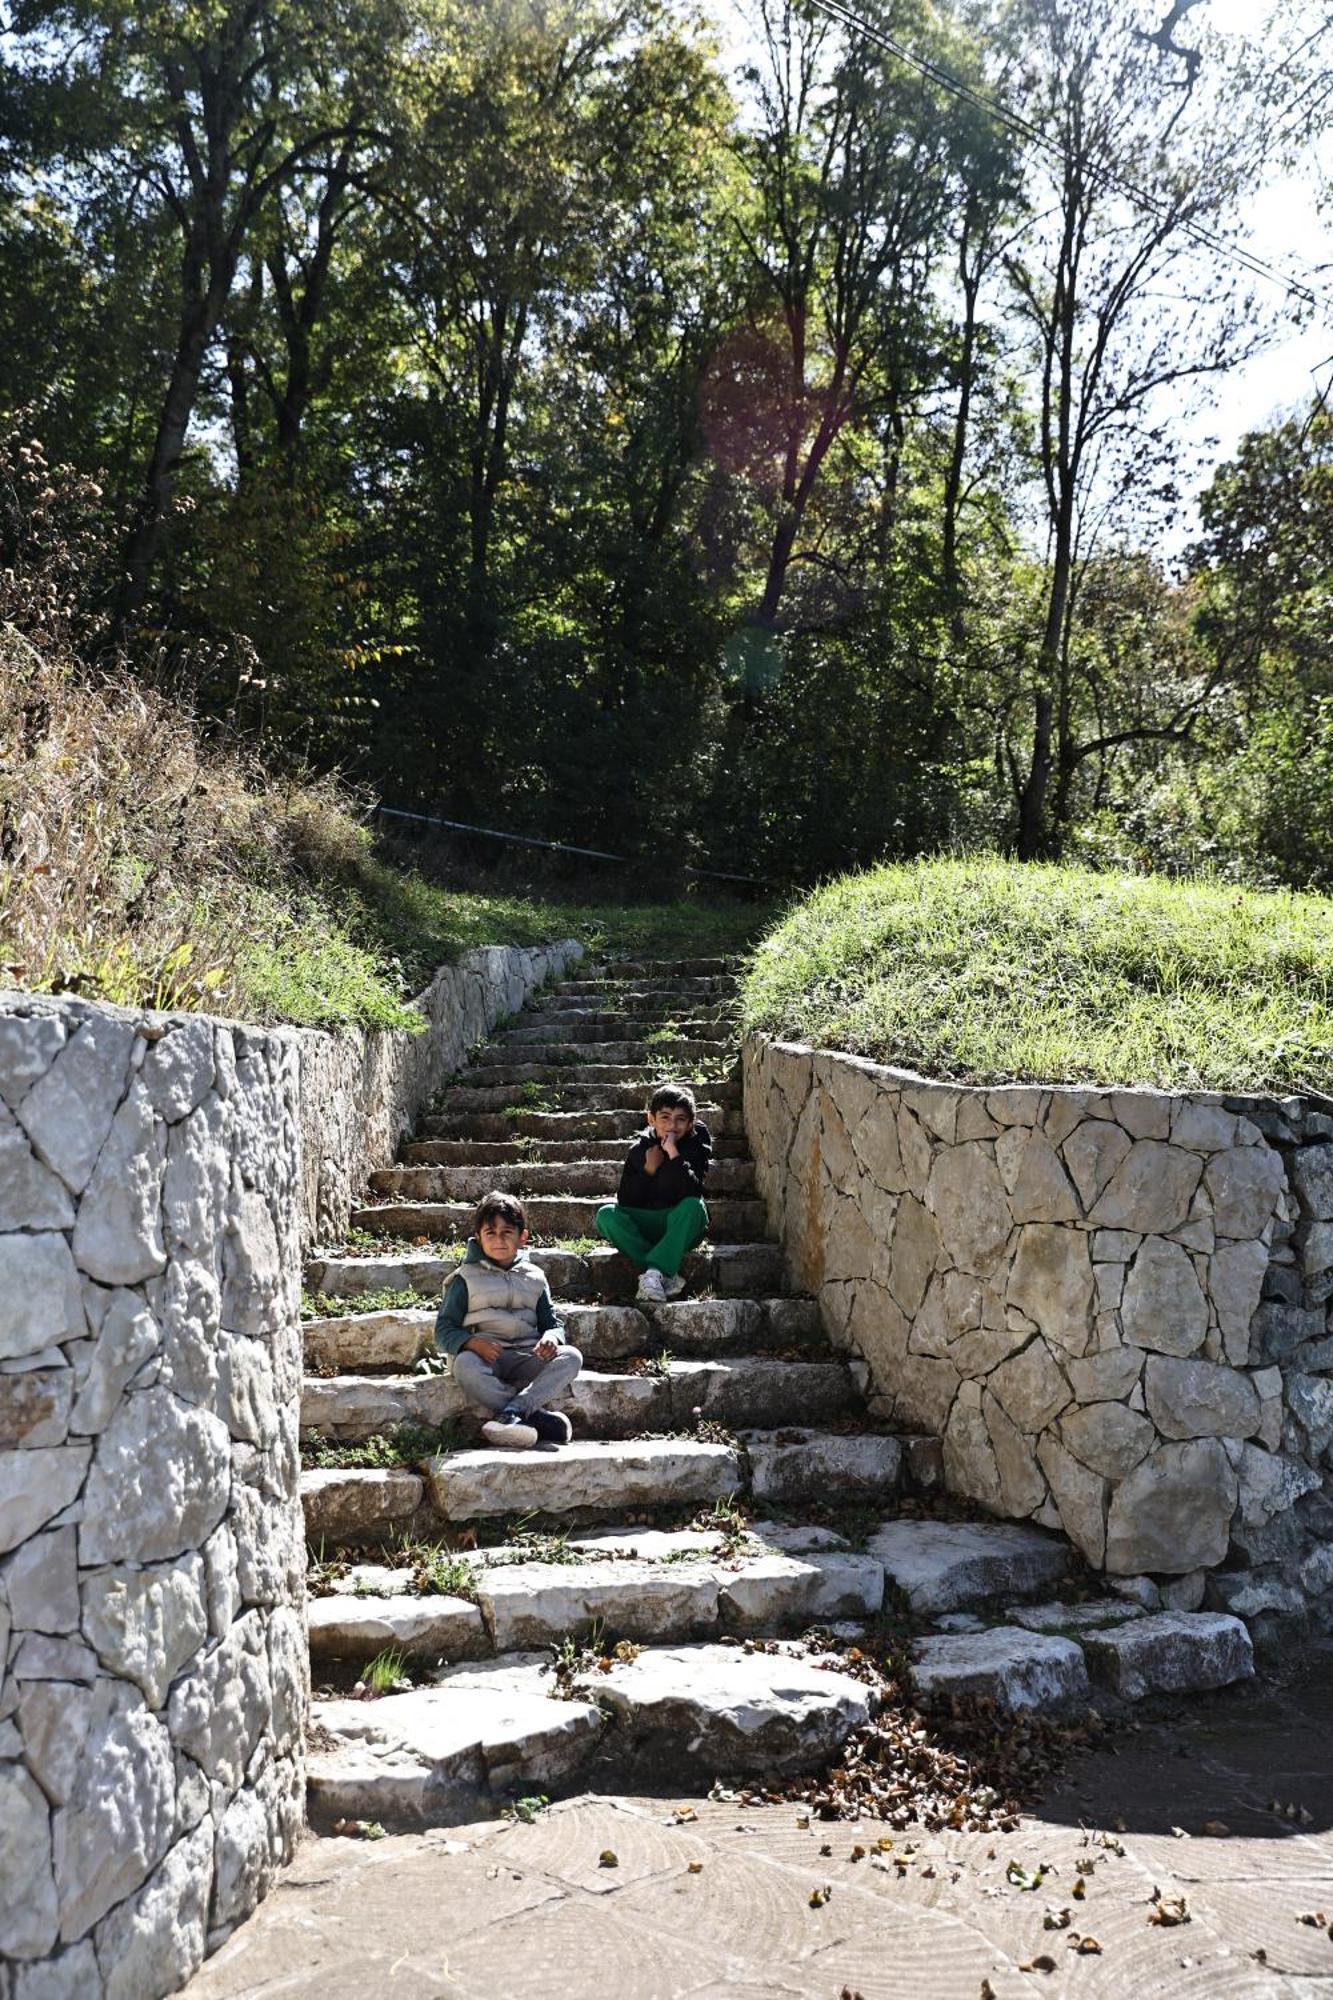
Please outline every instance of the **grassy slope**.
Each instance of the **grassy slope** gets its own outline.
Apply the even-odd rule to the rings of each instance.
[[[91,674],[54,650],[42,653],[0,625],[0,985],[40,992],[73,991],[125,1005],[204,1009],[259,1023],[415,1025],[408,1003],[437,965],[478,944],[532,944],[575,934],[592,950],[627,955],[711,955],[741,949],[765,924],[765,912],[751,905],[664,904],[620,906],[567,891],[496,893],[485,887],[447,885],[386,862],[362,820],[360,803],[334,781],[277,780],[235,748],[207,741],[187,713],[126,676]],[[605,894],[605,877],[592,877],[591,895]]]
[[[1134,878],[976,858],[880,868],[830,883],[793,908],[760,949],[744,995],[745,1024],[787,1038],[832,1046],[937,1076],[980,1082],[1023,1080],[1286,1092],[1302,1087],[1333,1090],[1333,901],[1319,896],[1247,891],[1208,882]]]

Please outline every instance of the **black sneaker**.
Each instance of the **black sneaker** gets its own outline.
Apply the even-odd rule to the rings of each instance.
[[[572,1427],[568,1418],[560,1413],[544,1409],[529,1412],[527,1421],[534,1430],[540,1443],[551,1445],[567,1445],[572,1439]]]

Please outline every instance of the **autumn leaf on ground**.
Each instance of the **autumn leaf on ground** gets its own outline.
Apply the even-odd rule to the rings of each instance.
[[[703,1866],[703,1862],[698,1860],[692,1860],[687,1865],[688,1873],[695,1874],[702,1872]]]
[[[1021,1962],[1018,1969],[1022,1972],[1036,1972],[1051,1973],[1056,1970],[1056,1961],[1049,1953],[1042,1953],[1025,1962]]]
[[[1183,1894],[1164,1895],[1154,1887],[1152,1903],[1147,1921],[1152,1925],[1173,1926],[1191,1921],[1186,1899]]]
[[[1093,1955],[1102,1953],[1102,1947],[1098,1939],[1090,1934],[1073,1934],[1067,1940],[1067,1945],[1077,1953],[1083,1955]]]
[[[832,1893],[832,1884],[826,1884],[811,1891],[808,1901],[811,1908],[822,1908],[829,1900]]]
[[[1011,1859],[1006,1867],[1006,1878],[1011,1885],[1024,1891],[1034,1891],[1040,1887],[1045,1879],[1047,1869],[1041,1864],[1034,1870],[1025,1869],[1018,1861]]]
[[[1060,1909],[1048,1905],[1043,1918],[1043,1928],[1049,1930],[1063,1930],[1069,1927],[1071,1920],[1071,1912],[1067,1907]]]
[[[1071,1890],[1072,1897],[1076,1900],[1084,1900],[1086,1896],[1086,1881],[1082,1875],[1075,1880]]]
[[[609,1848],[600,1851],[598,1867],[609,1868],[618,1867],[618,1858],[615,1852]]]

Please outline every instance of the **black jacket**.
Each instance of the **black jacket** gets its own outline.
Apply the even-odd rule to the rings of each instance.
[[[646,1128],[633,1143],[623,1167],[617,1198],[620,1205],[644,1209],[667,1209],[689,1197],[702,1197],[712,1154],[711,1137],[705,1124],[696,1121],[678,1143],[678,1158],[664,1159],[655,1174],[648,1174],[643,1161],[650,1146],[658,1143],[651,1127]]]

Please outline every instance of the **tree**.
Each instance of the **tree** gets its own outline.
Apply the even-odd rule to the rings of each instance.
[[[1015,850],[1024,859],[1058,852],[1071,821],[1076,772],[1098,749],[1081,737],[1088,710],[1072,642],[1078,567],[1092,557],[1107,526],[1122,522],[1132,499],[1141,533],[1151,502],[1175,499],[1170,408],[1191,384],[1233,366],[1254,340],[1254,310],[1215,253],[1231,217],[1244,166],[1240,110],[1220,86],[1199,94],[1194,113],[1182,116],[1179,65],[1170,52],[1148,51],[1132,25],[1104,0],[1018,0],[1014,20],[1031,68],[1022,107],[1033,135],[1026,164],[1031,206],[1044,223],[1007,261],[1016,314],[1025,331],[1037,390],[1036,456],[1048,538],[1048,585],[1031,668],[1017,694],[1006,751],[1015,809]],[[1142,736],[1145,724],[1095,724],[1095,738]],[[1184,725],[1169,724],[1163,740],[1178,740]],[[1215,250],[1200,249],[1198,231],[1208,231]]]

